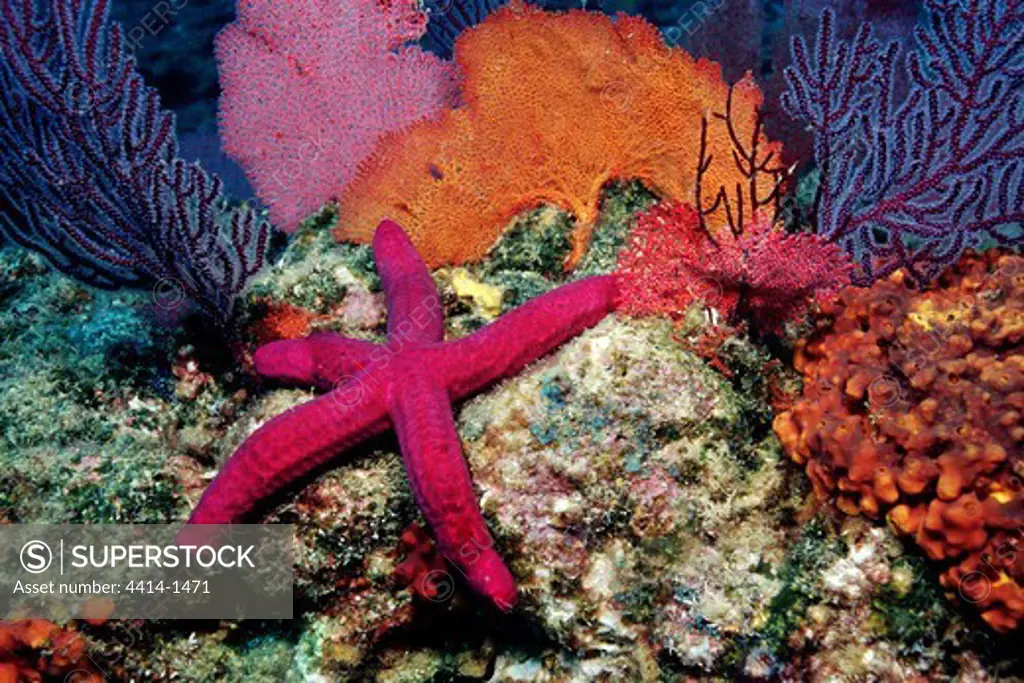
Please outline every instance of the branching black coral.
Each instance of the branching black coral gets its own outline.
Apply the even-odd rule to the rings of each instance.
[[[701,133],[695,185],[695,200],[701,227],[714,240],[706,224],[706,217],[711,215],[721,207],[725,210],[728,226],[736,238],[744,233],[745,224],[758,222],[760,213],[767,212],[773,224],[779,214],[783,190],[790,177],[792,169],[787,168],[776,160],[774,151],[763,152],[765,116],[762,108],[757,107],[749,142],[742,141],[735,125],[733,103],[734,86],[730,86],[724,112],[715,112],[711,115],[724,122],[732,144],[732,158],[740,175],[746,179],[746,185],[738,182],[734,188],[719,187],[709,206],[704,200],[706,174],[713,160],[707,149],[708,118],[703,116],[701,122]],[[759,187],[763,188],[762,177],[770,177],[771,185],[766,194]]]
[[[919,282],[926,282],[954,261],[965,248],[989,244],[1020,245],[1024,208],[1024,0],[926,0],[924,24],[915,30],[917,48],[900,61],[900,45],[894,42],[884,46],[872,38],[870,25],[864,24],[850,43],[834,41],[834,13],[825,9],[813,53],[802,38],[793,39],[793,65],[786,70],[788,89],[782,104],[792,116],[807,122],[815,134],[815,157],[822,176],[817,196],[817,228],[820,235],[843,245],[860,264],[859,279],[864,283],[903,267]],[[897,66],[906,68],[911,87],[901,102],[893,90]]]

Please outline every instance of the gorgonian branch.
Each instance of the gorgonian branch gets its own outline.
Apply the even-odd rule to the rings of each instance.
[[[224,211],[220,180],[177,158],[173,115],[161,108],[156,92],[146,86],[123,47],[120,27],[107,25],[108,0],[0,0],[0,91],[0,229],[15,242],[40,252],[62,271],[96,287],[160,287],[191,299],[209,317],[224,323],[237,296],[264,261],[269,228],[250,211]]]
[[[813,57],[802,37],[793,38],[793,64],[785,72],[788,88],[782,103],[789,114],[808,123],[815,135],[815,158],[821,174],[816,201],[817,233],[844,246],[861,266],[857,277],[863,284],[904,266],[919,283],[929,281],[957,258],[963,249],[991,244],[1020,245],[1024,237],[1021,228],[1024,212],[1024,0],[974,0],[970,2],[926,0],[924,23],[915,31],[916,47],[902,62],[911,86],[899,103],[894,92],[895,70],[901,66],[899,43],[883,46],[871,37],[871,26],[865,23],[850,43],[834,40],[834,14],[824,10]]]

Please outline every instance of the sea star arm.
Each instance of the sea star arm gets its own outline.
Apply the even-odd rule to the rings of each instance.
[[[614,309],[618,290],[614,276],[595,276],[570,283],[531,300],[473,334],[439,348],[435,352],[449,392],[456,401],[503,378],[515,375],[522,369],[588,328],[596,324]]]
[[[353,376],[369,367],[374,350],[381,347],[373,343],[329,332],[312,335],[303,339],[275,341],[260,347],[254,355],[253,360],[256,371],[262,376],[300,385],[313,385],[325,390],[332,389],[345,379]]]
[[[400,345],[404,342],[415,344],[439,342],[444,338],[443,310],[436,286],[426,266],[403,229],[391,220],[385,220],[378,226],[373,239],[373,250],[378,272],[382,280],[388,312],[387,324],[389,344]]]
[[[391,425],[382,391],[370,391],[358,378],[314,400],[294,408],[270,420],[250,436],[224,465],[197,505],[189,520],[189,524],[217,524],[238,523],[260,502],[299,479],[341,452],[372,436],[387,430]]]
[[[420,366],[410,363],[408,367],[396,368],[396,375],[403,377],[402,386],[391,393],[389,404],[409,480],[418,505],[434,532],[439,551],[463,573],[471,586],[503,609],[510,609],[516,601],[516,588],[514,579],[493,547],[493,541],[478,507],[469,470],[462,453],[452,414],[451,399],[440,383]]]

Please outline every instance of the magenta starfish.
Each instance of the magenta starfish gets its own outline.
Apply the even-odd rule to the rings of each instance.
[[[238,523],[260,502],[356,444],[394,426],[415,500],[434,532],[439,551],[463,573],[471,586],[506,611],[516,603],[516,584],[496,550],[476,500],[455,427],[451,403],[467,397],[501,379],[509,377],[597,322],[613,309],[617,291],[614,276],[597,276],[570,283],[532,300],[465,338],[444,343],[444,324],[440,300],[433,279],[403,230],[395,222],[383,221],[374,235],[373,251],[384,289],[388,312],[388,340],[383,346],[330,333],[316,334],[305,339],[274,342],[259,349],[254,358],[257,371],[268,377],[317,386],[329,392],[278,416],[253,433],[227,461],[196,507],[189,521],[194,524]]]

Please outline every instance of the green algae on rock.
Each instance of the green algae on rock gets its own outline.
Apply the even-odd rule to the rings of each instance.
[[[1,250],[4,296],[0,305],[0,330],[4,339],[0,362],[0,519],[10,522],[65,523],[163,522],[177,518],[181,502],[171,463],[172,452],[160,433],[168,418],[159,387],[159,366],[170,350],[139,310],[145,303],[144,295],[93,291],[45,268],[37,256],[16,250]]]

